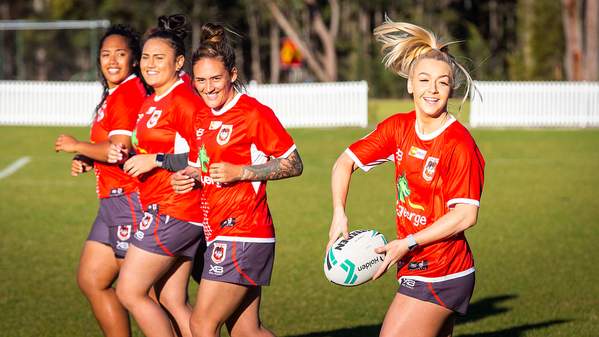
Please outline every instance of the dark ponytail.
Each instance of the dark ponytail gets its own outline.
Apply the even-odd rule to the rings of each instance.
[[[160,38],[168,41],[175,52],[175,59],[179,56],[185,56],[185,45],[184,41],[188,31],[188,25],[186,17],[180,14],[174,14],[176,15],[164,16],[160,16],[158,19],[158,26],[150,31],[144,40],[144,45],[149,40],[153,38]]]
[[[194,53],[192,57],[192,66],[198,61],[203,58],[216,58],[223,62],[225,68],[230,73],[236,66],[236,62],[235,51],[228,38],[226,32],[226,30],[236,35],[236,33],[223,27],[222,25],[210,23],[207,23],[202,26],[201,31],[200,45]],[[233,84],[233,87],[238,91],[243,91],[245,88],[240,79],[239,72],[237,78]]]
[[[139,63],[141,55],[140,34],[130,26],[121,24],[116,24],[111,26],[110,26],[101,38],[99,44],[100,47],[98,51],[97,60],[97,69],[101,84],[102,84],[103,88],[102,96],[99,104],[96,106],[94,115],[96,115],[104,103],[108,95],[109,90],[108,87],[108,83],[102,72],[100,60],[101,50],[104,42],[109,36],[116,35],[122,36],[126,41],[128,48],[131,53],[131,62],[129,65],[132,70],[132,73],[141,78],[140,73],[140,68]],[[148,92],[148,86],[144,83],[144,86]]]

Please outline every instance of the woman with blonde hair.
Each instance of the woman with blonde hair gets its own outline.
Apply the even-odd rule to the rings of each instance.
[[[476,224],[483,183],[484,159],[469,131],[447,111],[448,100],[459,85],[458,76],[467,80],[466,96],[473,83],[470,76],[448,51],[448,43],[441,43],[434,34],[416,25],[388,20],[374,31],[375,38],[382,44],[383,62],[390,70],[407,79],[407,88],[414,100],[414,110],[408,113],[396,114],[383,121],[368,135],[349,146],[336,161],[332,174],[333,218],[329,233],[329,247],[341,235],[347,238],[349,229],[345,206],[351,175],[357,168],[367,171],[384,162],[393,161],[395,166],[397,239],[375,250],[386,254],[384,262],[372,278],[377,279],[390,267],[397,263],[398,291],[390,305],[381,328],[380,336],[451,336],[453,329],[455,313],[465,314],[474,288],[474,262],[463,231]]]

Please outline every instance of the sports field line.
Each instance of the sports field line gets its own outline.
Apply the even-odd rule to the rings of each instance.
[[[31,161],[30,157],[26,156],[18,159],[0,172],[0,180],[7,177],[11,175]]]

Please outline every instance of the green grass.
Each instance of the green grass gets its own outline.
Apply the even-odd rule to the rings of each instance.
[[[599,237],[599,174],[599,132],[595,130],[562,131],[558,130],[474,130],[473,134],[486,158],[485,188],[478,225],[467,233],[477,261],[477,283],[469,315],[459,321],[454,336],[596,336],[599,329],[599,277],[597,241]],[[89,130],[77,128],[0,127],[0,142],[4,144],[0,164],[2,169],[21,156],[30,156],[32,161],[15,174],[0,181],[0,213],[3,219],[0,240],[0,335],[10,337],[33,336],[100,336],[99,330],[86,301],[76,286],[75,275],[79,252],[97,208],[93,175],[75,178],[69,176],[69,155],[53,153],[53,141],[60,132],[67,132],[85,139]],[[269,183],[269,201],[277,228],[277,253],[272,285],[264,290],[262,316],[264,323],[280,336],[326,337],[361,337],[376,336],[385,311],[397,288],[392,273],[377,281],[353,288],[336,287],[325,280],[322,269],[322,257],[331,217],[330,196],[330,169],[335,159],[348,144],[367,133],[367,129],[291,129],[305,164],[304,174],[299,178]],[[388,164],[367,174],[358,172],[352,182],[348,205],[351,228],[376,228],[389,237],[394,237],[393,186],[393,168]],[[393,111],[405,111],[411,109],[373,99],[378,121]]]

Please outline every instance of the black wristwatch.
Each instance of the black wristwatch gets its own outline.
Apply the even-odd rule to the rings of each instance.
[[[158,167],[162,168],[163,167],[164,159],[165,156],[164,153],[158,153],[157,152],[155,161],[157,166]]]

